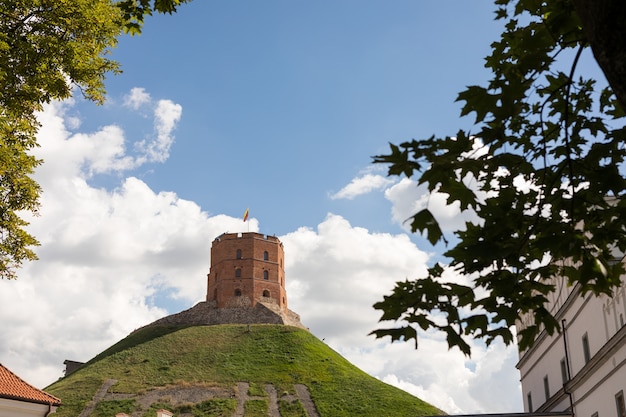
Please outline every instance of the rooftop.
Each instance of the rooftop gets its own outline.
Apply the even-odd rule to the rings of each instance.
[[[49,404],[57,406],[61,405],[61,400],[27,383],[20,378],[1,364],[0,365],[0,398],[16,400],[33,403]]]

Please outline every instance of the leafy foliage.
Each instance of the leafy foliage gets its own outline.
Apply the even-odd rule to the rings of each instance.
[[[127,0],[118,3],[112,0],[0,0],[0,278],[16,279],[16,271],[25,261],[37,259],[32,247],[38,245],[37,240],[23,229],[29,224],[19,215],[25,211],[37,214],[40,186],[30,177],[41,162],[31,155],[33,148],[38,146],[36,136],[39,126],[35,115],[46,103],[71,97],[73,87],[79,89],[85,97],[101,104],[105,97],[104,79],[107,73],[119,73],[119,64],[108,57],[123,29],[138,34],[145,15],[153,12],[172,13],[183,0],[169,0],[139,1]]]
[[[115,45],[115,40],[120,30],[118,9],[108,1],[74,0],[61,0],[53,2],[41,0],[1,0],[0,39],[0,217],[0,276],[4,278],[15,278],[15,270],[26,260],[37,259],[30,247],[37,244],[36,240],[23,229],[27,223],[18,214],[25,209],[36,213],[38,206],[39,185],[29,176],[40,162],[29,153],[37,144],[35,136],[39,127],[35,114],[44,104],[56,99],[63,99],[70,96],[72,85],[78,86],[87,97],[99,102],[103,100],[104,88],[103,81],[105,73],[118,71],[117,64],[106,58],[108,48]]]
[[[447,204],[458,202],[462,210],[474,212],[479,220],[455,232],[455,238],[444,254],[450,261],[448,266],[434,265],[423,278],[397,283],[394,292],[373,306],[382,311],[381,321],[400,321],[400,327],[374,330],[376,337],[390,336],[394,340],[417,340],[416,326],[423,330],[436,329],[445,332],[450,347],[457,346],[468,356],[471,351],[466,338],[482,339],[488,344],[500,337],[507,345],[514,341],[511,328],[521,316],[531,315],[531,323],[519,332],[519,346],[522,350],[531,345],[538,332],[544,329],[551,333],[558,329],[558,323],[546,306],[547,296],[555,290],[553,277],[564,277],[570,285],[579,284],[584,293],[609,294],[620,285],[620,277],[624,272],[623,264],[614,260],[626,251],[626,201],[620,198],[626,189],[626,181],[623,176],[626,135],[622,119],[624,113],[610,87],[598,90],[596,80],[578,74],[578,61],[589,45],[572,0],[496,0],[496,18],[506,22],[501,39],[492,44],[492,54],[485,59],[485,66],[491,70],[492,77],[486,86],[470,86],[457,97],[463,103],[461,116],[474,114],[476,132],[459,131],[453,136],[414,140],[391,146],[391,153],[374,157],[374,162],[389,164],[389,175],[417,176],[417,183],[427,185],[429,191],[448,194]],[[427,208],[412,216],[412,231],[422,231],[433,244],[445,239],[434,214]],[[472,279],[470,286],[447,282],[443,275],[448,270]]]
[[[122,12],[122,17],[124,24],[124,30],[132,35],[140,34],[144,23],[145,16],[151,16],[154,11],[164,14],[171,14],[177,11],[178,6],[184,3],[190,2],[192,0],[120,0],[116,4]]]

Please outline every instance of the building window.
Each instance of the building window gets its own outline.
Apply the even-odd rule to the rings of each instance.
[[[263,293],[263,297],[270,297],[270,292],[268,290],[264,290]]]
[[[589,334],[585,333],[582,338],[583,352],[584,356],[585,364],[588,363],[591,357],[590,352],[588,335]]]
[[[237,249],[236,256],[237,259],[242,259],[242,253],[241,249]]]
[[[567,369],[567,365],[564,357],[560,362],[561,369],[562,383],[565,384],[568,380]]]
[[[235,272],[235,274],[237,278],[241,277],[241,269],[239,268],[237,268]]]
[[[242,293],[240,289],[236,289],[235,292],[235,296],[239,297],[243,294]]]
[[[621,391],[615,395],[617,412],[617,416],[620,417],[626,417],[626,408],[623,391]]]
[[[623,328],[624,324],[624,318],[623,314],[620,314],[620,326],[622,326]]]
[[[213,299],[216,300],[217,300],[217,289],[214,289]]]
[[[527,395],[527,398],[528,412],[532,412],[534,411],[532,401],[532,395],[530,391]]]
[[[267,251],[264,251],[264,259],[266,262],[269,258],[269,255]]]
[[[268,280],[269,278],[269,274],[267,270],[264,270],[263,272],[263,276],[264,280]]]
[[[546,401],[548,401],[550,397],[550,392],[548,375],[545,375],[543,381],[544,385],[544,389]]]

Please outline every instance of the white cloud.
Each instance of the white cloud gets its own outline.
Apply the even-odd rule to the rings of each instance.
[[[182,115],[182,106],[169,100],[159,100],[154,111],[155,121],[156,138],[149,140],[144,140],[138,143],[137,148],[145,155],[138,160],[142,163],[146,161],[149,162],[164,162],[169,156],[169,150],[174,140],[172,133]]]
[[[331,195],[331,199],[346,199],[351,200],[360,195],[369,193],[374,190],[382,189],[395,182],[395,181],[381,175],[368,174],[355,178],[347,185],[335,194]]]
[[[425,185],[419,185],[414,181],[404,177],[400,182],[385,190],[385,198],[392,203],[392,216],[394,221],[402,226],[406,230],[410,230],[411,218],[413,215],[427,207],[439,223],[442,230],[447,231],[464,230],[466,221],[474,222],[478,221],[476,214],[470,210],[460,211],[460,203],[447,204],[448,195],[435,191],[430,193]]]
[[[354,178],[351,182],[336,193],[331,195],[331,199],[346,199],[351,200],[360,195],[377,190],[384,190],[384,197],[392,203],[392,219],[406,231],[410,231],[411,220],[413,215],[427,207],[431,211],[439,223],[442,230],[447,231],[464,230],[466,222],[476,222],[481,221],[473,210],[460,211],[460,202],[447,203],[448,195],[437,191],[429,192],[427,186],[423,184],[418,186],[416,181],[403,177],[399,182],[382,175],[373,173],[371,169],[363,174]],[[478,142],[474,146],[476,154],[484,152],[484,148]],[[472,180],[468,178],[465,182],[471,184]]]
[[[140,179],[130,176],[123,178],[117,188],[109,190],[94,187],[87,182],[91,173],[121,171],[130,164],[122,128],[108,125],[93,133],[70,134],[64,124],[63,106],[52,105],[41,115],[43,143],[37,154],[46,160],[35,175],[43,187],[41,215],[31,220],[30,230],[40,239],[39,260],[21,269],[19,280],[4,282],[0,297],[0,316],[5,318],[0,337],[0,361],[28,381],[42,388],[61,376],[64,359],[85,361],[127,335],[130,331],[167,313],[154,299],[170,294],[190,306],[205,297],[211,240],[222,232],[258,231],[258,220],[250,219],[250,225],[227,215],[210,216],[195,203],[178,197],[174,192],[154,191]],[[490,412],[513,411],[521,409],[514,348],[473,346],[474,358],[470,361],[457,350],[449,351],[441,335],[421,334],[417,352],[411,343],[394,343],[367,335],[376,327],[380,314],[371,306],[392,290],[395,282],[423,274],[429,256],[414,245],[406,234],[375,233],[351,225],[347,219],[330,213],[315,229],[301,228],[280,237],[285,246],[288,303],[313,333],[359,367],[382,380],[405,389],[449,412]],[[169,101],[158,120],[167,137],[181,114]]]
[[[130,93],[124,96],[123,102],[124,106],[129,107],[135,110],[139,109],[142,106],[151,102],[151,98],[150,94],[146,92],[144,88],[136,87],[131,89]]]
[[[43,158],[46,162],[41,168],[46,174],[40,176],[42,185],[46,186],[48,179],[88,178],[95,173],[103,173],[132,169],[136,164],[132,157],[126,155],[124,133],[120,127],[113,125],[106,126],[93,133],[80,133],[71,135],[66,128],[66,112],[71,103],[54,103],[46,106],[46,110],[39,114],[38,118],[42,124],[38,135],[43,146],[36,150],[38,156]]]
[[[509,393],[519,391],[518,375],[514,367],[517,360],[517,351],[513,348],[505,348],[502,343],[494,343],[489,349],[477,343],[472,343],[473,356],[470,360],[455,350],[449,351],[442,346],[442,340],[421,336],[418,351],[405,344],[395,343],[372,353],[372,356],[391,358],[377,374],[381,380],[413,394],[450,413],[487,413],[521,410],[521,392],[518,398],[511,398]]]
[[[286,249],[286,268],[289,273],[288,288],[289,300],[296,305],[306,325],[321,337],[347,343],[370,331],[377,322],[380,314],[371,307],[381,296],[392,288],[395,282],[425,271],[425,264],[429,256],[416,248],[407,235],[371,234],[365,229],[351,226],[348,221],[339,216],[330,214],[318,227],[317,232],[303,228],[280,238]],[[341,317],[341,323],[337,323],[337,316]]]
[[[163,162],[169,157],[169,150],[174,141],[172,134],[182,115],[182,106],[169,100],[159,100],[154,110],[154,135],[134,143],[135,155],[129,154],[126,137],[122,128],[115,125],[108,125],[95,132],[70,134],[66,127],[68,119],[75,120],[67,116],[67,109],[73,105],[72,101],[63,103],[53,103],[45,107],[45,111],[38,116],[42,124],[39,134],[46,146],[37,150],[37,154],[46,161],[42,168],[47,174],[41,176],[44,184],[48,178],[89,178],[97,174],[127,171],[138,167],[146,163]]]

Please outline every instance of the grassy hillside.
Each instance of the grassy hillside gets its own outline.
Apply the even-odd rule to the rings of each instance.
[[[137,416],[155,416],[156,408],[166,408],[175,412],[177,417],[228,416],[234,415],[238,399],[244,394],[252,397],[245,404],[245,416],[267,416],[271,402],[264,386],[270,383],[276,390],[280,412],[283,417],[306,416],[305,409],[296,395],[295,384],[306,385],[320,417],[361,416],[417,416],[441,414],[440,410],[403,391],[383,383],[361,371],[308,332],[300,329],[278,325],[219,325],[221,326],[158,327],[144,329],[122,340],[93,359],[81,369],[51,385],[46,391],[62,399],[64,405],[57,411],[57,417],[76,417],[91,401],[97,391],[107,379],[117,380],[90,415],[111,417],[120,411]],[[176,392],[212,392],[212,396],[201,401],[189,400],[181,401]],[[241,393],[237,391],[240,382],[249,383],[249,392]]]

